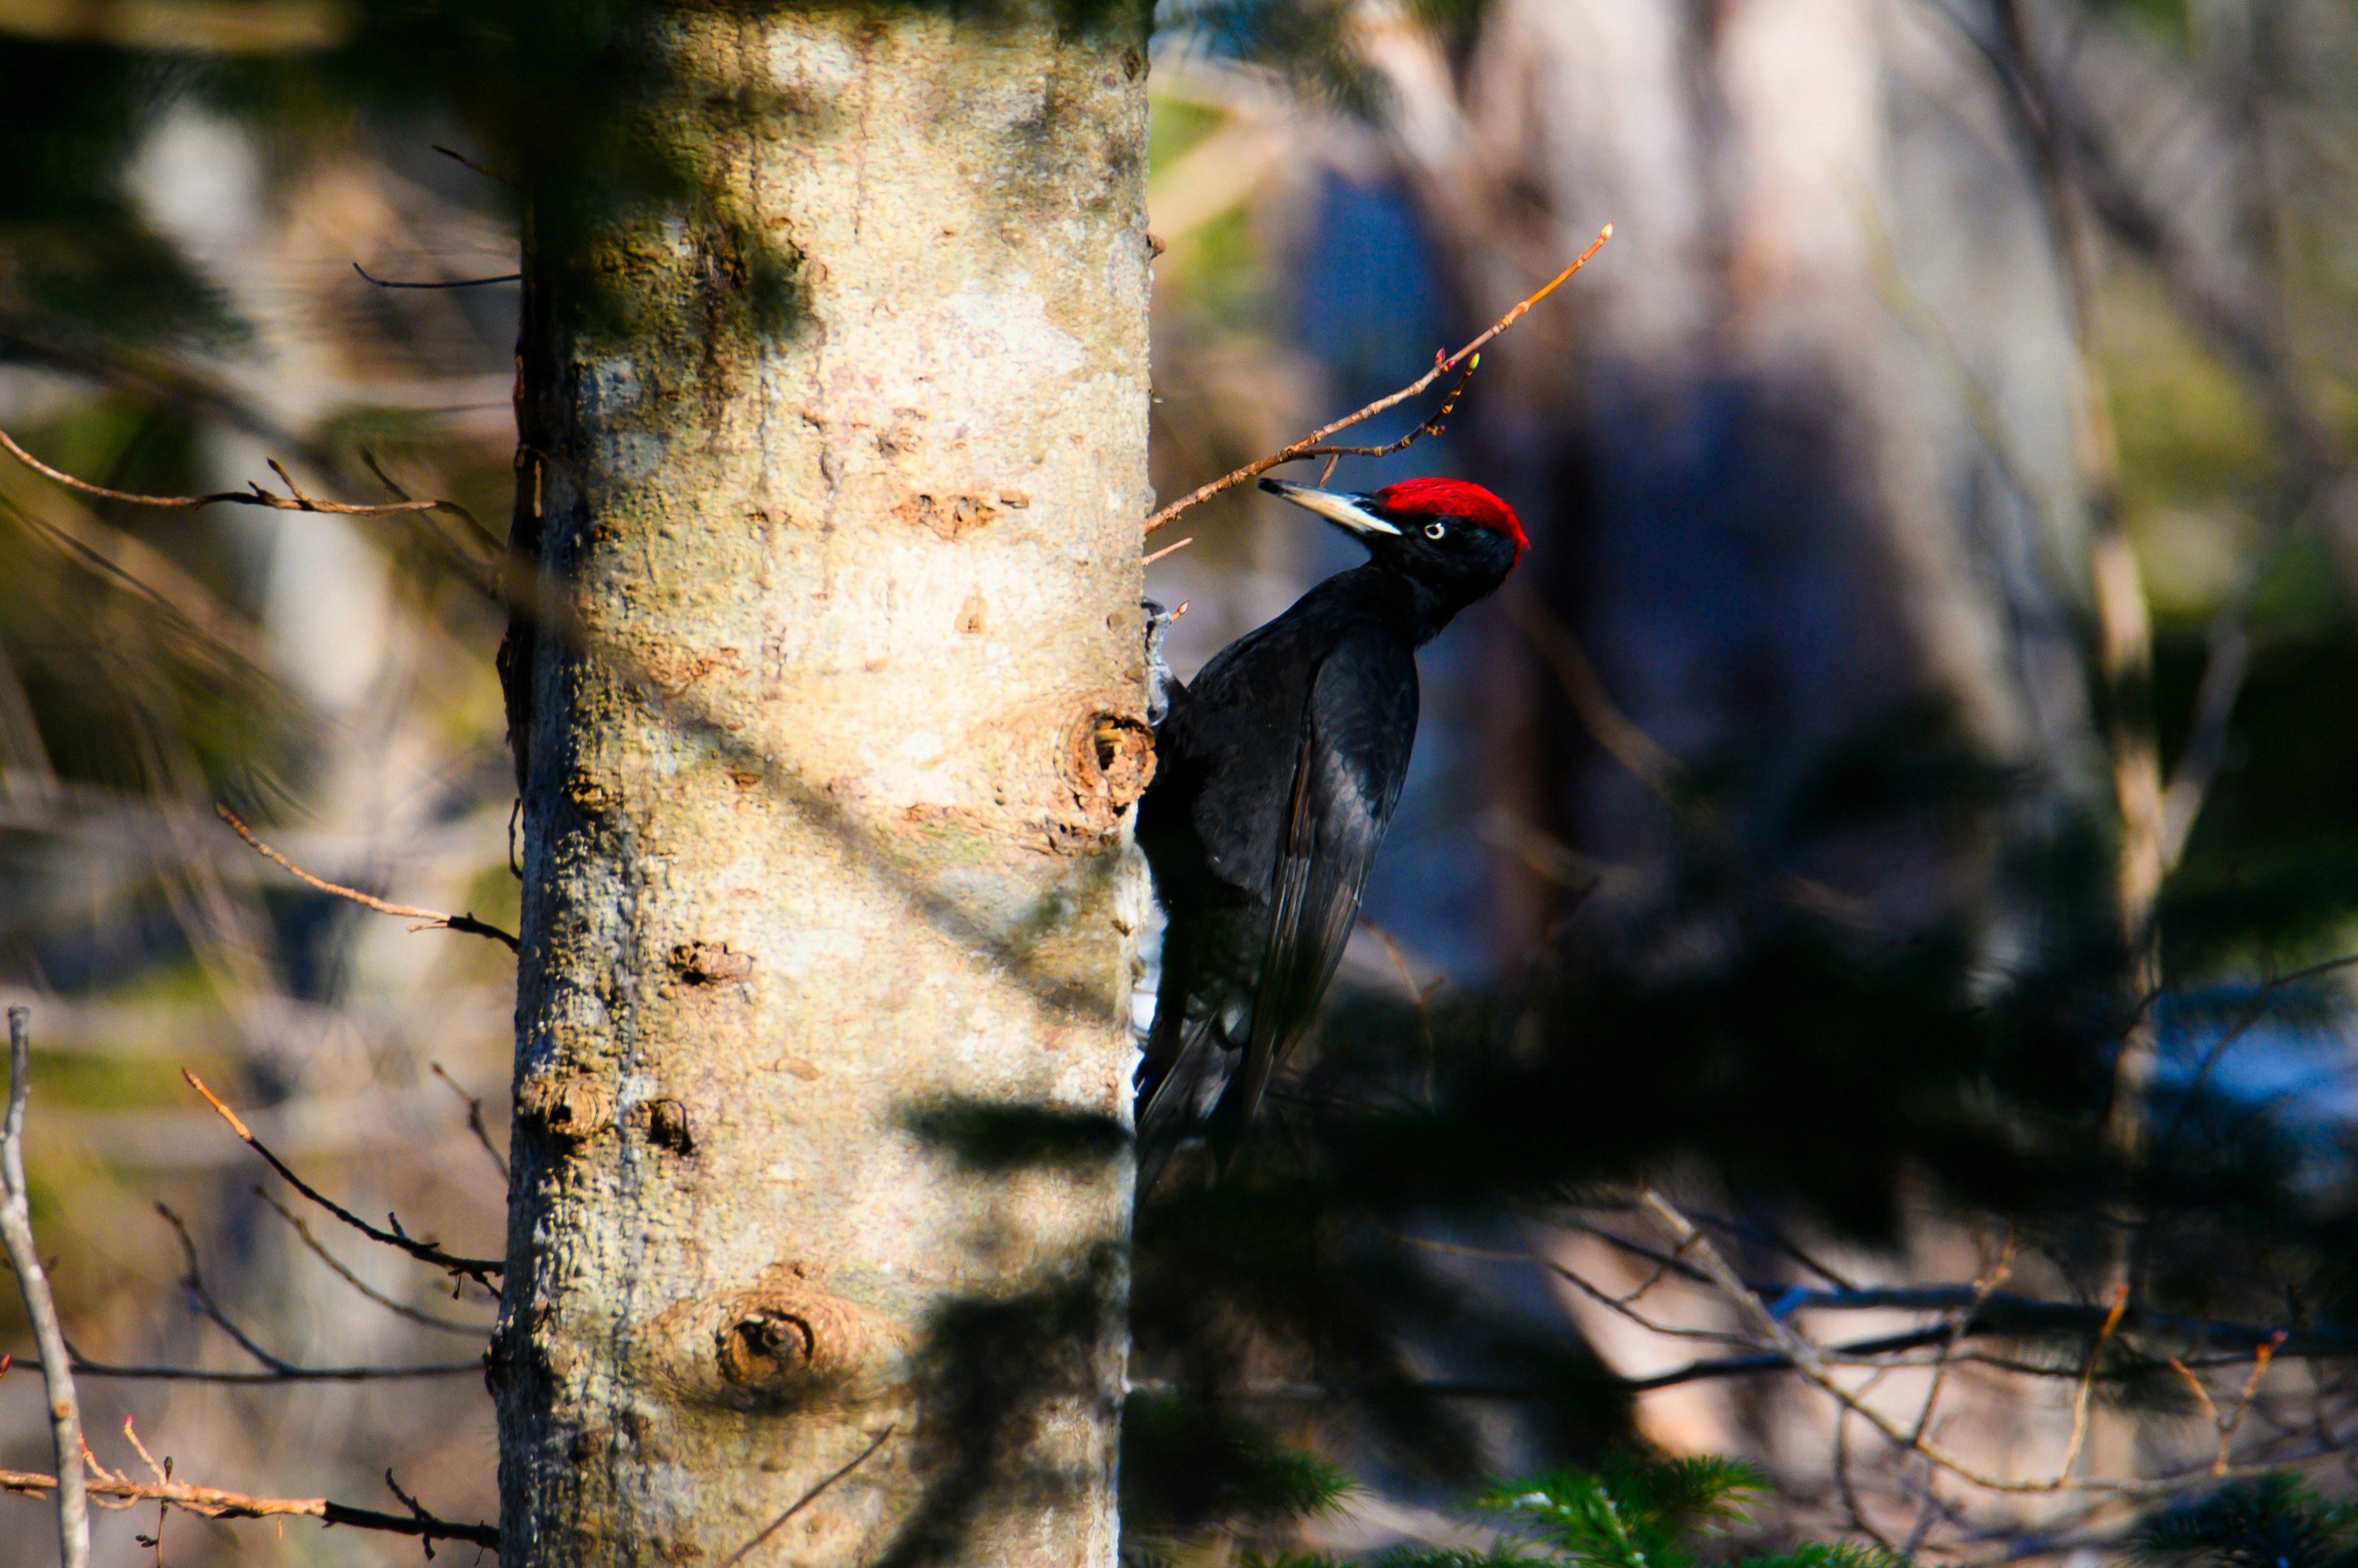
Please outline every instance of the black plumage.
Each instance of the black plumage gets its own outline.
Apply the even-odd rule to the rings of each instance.
[[[1149,1188],[1177,1149],[1199,1129],[1227,1146],[1249,1120],[1274,1071],[1311,1024],[1357,916],[1361,893],[1402,788],[1417,726],[1419,697],[1414,653],[1461,610],[1497,589],[1520,559],[1526,539],[1511,510],[1486,490],[1455,481],[1412,480],[1365,495],[1261,481],[1263,487],[1353,532],[1370,550],[1368,563],[1320,582],[1283,614],[1220,651],[1188,686],[1167,684],[1168,712],[1156,730],[1157,771],[1136,823],[1167,918],[1157,1011],[1137,1080],[1140,1191]]]

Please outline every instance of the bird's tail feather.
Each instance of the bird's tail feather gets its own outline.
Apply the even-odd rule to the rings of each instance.
[[[1180,1044],[1158,1078],[1142,1087],[1136,1120],[1137,1194],[1142,1200],[1180,1149],[1199,1131],[1234,1070],[1238,1053],[1223,1044],[1214,1016],[1179,1023]]]

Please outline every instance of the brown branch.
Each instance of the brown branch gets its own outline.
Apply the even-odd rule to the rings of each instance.
[[[378,278],[370,274],[356,261],[352,263],[353,269],[363,280],[379,288],[432,290],[462,288],[521,281],[523,276],[521,272],[460,279],[431,281],[402,281]]]
[[[495,1549],[500,1542],[496,1525],[451,1522],[418,1509],[408,1517],[349,1507],[323,1498],[297,1498],[263,1497],[176,1482],[145,1483],[108,1471],[100,1477],[82,1482],[92,1497],[122,1499],[129,1503],[153,1500],[211,1519],[305,1517],[320,1519],[325,1524],[435,1540],[460,1541]],[[0,1491],[29,1495],[41,1495],[58,1487],[54,1476],[0,1469]]]
[[[2259,1385],[2266,1375],[2276,1353],[2288,1336],[2281,1329],[2267,1343],[2255,1347],[2253,1367],[2241,1391],[2234,1413],[2218,1423],[2219,1442],[2213,1470],[2214,1475],[2224,1475],[2229,1467],[2231,1446],[2234,1434],[2251,1408]]]
[[[1437,356],[1433,367],[1414,382],[1310,433],[1274,454],[1258,460],[1199,488],[1152,515],[1144,526],[1150,534],[1192,507],[1233,486],[1282,464],[1308,456],[1329,438],[1423,393],[1443,375],[1471,357],[1584,267],[1612,236],[1614,227],[1608,222],[1585,253],[1542,287],[1518,303],[1495,323],[1452,355]]]
[[[359,503],[317,501],[303,494],[275,459],[269,464],[287,485],[288,495],[279,496],[251,483],[248,490],[190,495],[153,495],[124,492],[97,485],[44,463],[23,448],[5,430],[0,428],[0,448],[29,469],[64,488],[104,500],[157,509],[178,510],[222,504],[254,506],[276,510],[352,516],[382,516],[409,514],[442,513],[462,519],[479,540],[494,551],[504,549],[465,506],[448,500],[408,500],[378,503]]]
[[[300,1369],[265,1350],[226,1314],[203,1281],[191,1234],[180,1217],[162,1202],[155,1203],[157,1212],[174,1228],[183,1258],[185,1271],[181,1283],[194,1310],[223,1331],[244,1351],[274,1373],[287,1374]]]
[[[516,183],[514,179],[454,149],[441,144],[431,144],[432,150],[497,183],[514,188]]]
[[[411,931],[438,928],[491,938],[507,946],[512,953],[521,951],[517,936],[467,914],[457,914],[391,903],[315,876],[259,839],[244,823],[223,805],[216,804],[217,814],[247,845],[307,884],[321,892],[352,902],[377,913],[415,921]]]
[[[203,1084],[196,1075],[184,1067],[182,1076],[228,1124],[233,1132],[266,1162],[278,1174],[303,1195],[371,1239],[396,1249],[454,1275],[473,1278],[487,1290],[492,1289],[490,1277],[503,1273],[504,1266],[501,1260],[455,1256],[428,1242],[418,1241],[399,1231],[397,1218],[393,1221],[396,1228],[390,1231],[378,1228],[312,1187],[254,1136],[243,1121]]]
[[[1854,1530],[1867,1537],[1885,1551],[1897,1555],[1900,1549],[1867,1519],[1850,1474],[1848,1427],[1851,1411],[1837,1408],[1833,1436],[1832,1469],[1838,1494]],[[1860,1389],[1862,1397],[1871,1392],[1883,1375],[1879,1372]]]
[[[2161,852],[2165,872],[2177,868],[2207,794],[2226,757],[2231,720],[2250,665],[2250,642],[2240,606],[2217,625],[2198,687],[2190,734],[2163,792],[2161,806]]]
[[[251,1190],[295,1230],[308,1250],[330,1270],[364,1297],[407,1320],[441,1331],[481,1338],[489,1335],[489,1325],[443,1318],[401,1303],[367,1283],[325,1249],[308,1228],[307,1222],[258,1185]]]
[[[2097,1368],[2104,1349],[2117,1329],[2129,1300],[2129,1287],[2125,1283],[2115,1287],[2114,1298],[2098,1335],[2092,1344],[2074,1398],[2072,1424],[2064,1458],[2059,1469],[2059,1478],[2068,1479],[2085,1444]]]
[[[1427,419],[1391,442],[1377,446],[1315,447],[1298,454],[1302,458],[1325,456],[1329,460],[1320,480],[1323,485],[1330,477],[1342,456],[1386,457],[1402,450],[1425,436],[1443,433],[1444,420],[1449,416],[1480,363],[1480,356],[1477,352],[1470,357],[1458,379],[1445,394],[1441,404]]]
[[[1683,766],[1617,707],[1574,633],[1531,592],[1511,588],[1503,597],[1509,617],[1546,658],[1579,719],[1601,747],[1648,789],[1677,808],[1687,807]]]
[[[469,1095],[438,1062],[429,1062],[429,1069],[446,1083],[468,1108],[468,1127],[504,1180],[510,1175],[508,1161],[492,1142],[482,1115],[482,1097]]]
[[[1150,566],[1193,544],[1195,540],[1193,536],[1184,537],[1174,544],[1147,555],[1141,562],[1141,566]]]
[[[85,1485],[80,1464],[82,1442],[78,1399],[69,1367],[69,1352],[31,1226],[28,1185],[23,1151],[24,1124],[30,1087],[29,1009],[20,1006],[8,1009],[11,1073],[5,1119],[0,1120],[0,1242],[17,1278],[25,1308],[41,1353],[53,1450],[59,1474],[69,1477],[58,1490],[56,1511],[62,1568],[89,1568],[90,1539]]]
[[[224,1371],[182,1367],[106,1364],[91,1360],[69,1346],[67,1363],[73,1378],[107,1380],[182,1382],[253,1387],[305,1382],[358,1382],[452,1376],[481,1376],[483,1368],[481,1360],[408,1366],[369,1366],[291,1368],[286,1371]],[[34,1370],[45,1370],[41,1358],[0,1357],[0,1366],[9,1365]]]
[[[1763,1342],[1789,1359],[1795,1370],[1847,1411],[1859,1416],[1900,1451],[1920,1455],[1932,1465],[1986,1491],[2022,1495],[2049,1495],[2064,1492],[2099,1493],[2120,1498],[2161,1497],[2222,1476],[2239,1478],[2268,1474],[2273,1465],[2183,1472],[2154,1477],[2075,1478],[2069,1474],[2084,1428],[2087,1387],[2102,1346],[2125,1312],[2125,1292],[2116,1296],[2089,1361],[2089,1371],[2075,1406],[2073,1443],[2063,1465],[2052,1476],[2025,1480],[1996,1475],[1969,1464],[1870,1405],[1834,1378],[1829,1354],[1775,1314],[1685,1217],[1652,1188],[1640,1192],[1638,1202],[1712,1280]]]
[[[1856,1287],[1827,1291],[1800,1291],[1779,1281],[1742,1280],[1742,1287],[1758,1296],[1790,1301],[1784,1312],[1898,1311],[1945,1314],[1980,1303],[1970,1332],[1993,1336],[2087,1335],[2098,1332],[2110,1308],[2054,1302],[1984,1287],[1978,1282]],[[2277,1327],[2133,1309],[2124,1311],[2122,1332],[2175,1337],[2201,1346],[2221,1342],[2255,1344],[2270,1340]],[[1544,1216],[1546,1223],[1581,1231],[1652,1264],[1671,1263],[1677,1274],[1692,1282],[1716,1284],[1699,1268],[1678,1262],[1678,1255],[1648,1246],[1573,1213]],[[2358,1332],[2327,1325],[2290,1331],[2277,1354],[2321,1357],[2358,1357]],[[2285,976],[2277,983],[2284,984],[2358,962],[2358,955],[2350,955]],[[2247,1357],[2237,1355],[2220,1364],[2241,1364]],[[1493,1252],[1499,1259],[1523,1255]]]
[[[2016,1240],[2010,1232],[2006,1248],[1996,1262],[1981,1280],[1974,1281],[1974,1297],[1964,1309],[1954,1314],[1950,1330],[1943,1342],[1913,1434],[1919,1440],[1929,1433],[1948,1373],[1964,1336],[1989,1297],[2001,1285],[2012,1270]]]

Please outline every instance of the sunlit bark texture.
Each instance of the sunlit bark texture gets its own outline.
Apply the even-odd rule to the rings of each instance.
[[[517,1133],[504,1314],[494,1347],[507,1563],[1109,1563],[1126,1271],[1129,939],[1145,900],[1125,825],[1152,762],[1142,718],[1138,524],[1148,502],[1143,20],[1119,11],[1077,27],[1041,8],[677,6],[643,11],[624,49],[648,82],[616,111],[671,176],[671,197],[581,219],[560,251],[540,210],[521,360],[518,539],[539,563],[507,655],[525,775],[525,940],[518,1002]]]

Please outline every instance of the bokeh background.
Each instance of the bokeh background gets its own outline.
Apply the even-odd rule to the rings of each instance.
[[[1596,262],[1488,350],[1444,432],[1334,483],[1451,472],[1506,495],[1535,541],[1515,584],[1428,649],[1417,759],[1321,1051],[1280,1111],[1305,1230],[1258,1229],[1199,1192],[1147,1226],[1138,1369],[1176,1467],[1200,1477],[1259,1442],[1319,1454],[1362,1489],[1312,1517],[1207,1488],[1138,1498],[1182,1555],[1446,1536],[1471,1479],[1632,1444],[1758,1457],[1779,1480],[1771,1530],[1882,1530],[1931,1559],[2101,1558],[2136,1512],[2118,1500],[1969,1497],[1901,1454],[1847,1461],[1828,1407],[1777,1379],[1626,1386],[1742,1341],[1723,1303],[1673,1277],[1650,1317],[1611,1304],[1649,1280],[1604,1181],[1676,1171],[1762,1276],[1895,1283],[1984,1279],[2084,1304],[2126,1277],[2145,1300],[2272,1325],[2327,1323],[2346,1287],[2353,1069],[2342,971],[2281,979],[2358,944],[2358,7],[2342,0],[1186,0],[1160,7],[1153,64],[1154,483],[1168,498],[1412,379],[1617,224]],[[34,1009],[36,1215],[78,1350],[90,1361],[259,1375],[253,1384],[85,1377],[86,1418],[101,1461],[134,1465],[123,1422],[192,1480],[385,1507],[384,1471],[450,1519],[496,1514],[492,1411],[474,1371],[490,1305],[311,1215],[309,1240],[266,1201],[287,1195],[180,1081],[191,1067],[323,1186],[465,1253],[499,1250],[513,966],[496,945],[371,914],[298,885],[220,824],[219,802],[322,877],[512,927],[511,806],[484,542],[448,520],[145,508],[79,496],[0,460],[0,988]],[[514,285],[435,287],[516,270],[520,194],[596,101],[598,8],[195,0],[0,1],[0,427],[60,470],[143,493],[283,487],[273,459],[311,495],[449,497],[502,533],[512,481]],[[2136,1170],[2092,1172],[2130,960],[2108,921],[2120,689],[2106,684],[2090,559],[2108,526],[2131,545],[2155,644],[2148,702],[2186,837],[2161,906],[2166,993],[2129,999],[2156,1026],[2160,1135]],[[1357,551],[1244,486],[1155,535],[1195,542],[1149,570],[1182,676]],[[2052,1464],[2085,1349],[2048,1346],[2047,1378],[1961,1371],[1947,1440],[2027,1476]],[[174,1517],[162,1531],[171,1563],[395,1563],[414,1542]],[[2161,1473],[2209,1442],[2188,1398],[2125,1369],[2091,1454],[2113,1474]],[[2341,1463],[2343,1390],[2330,1357],[2272,1375],[2258,1399],[2287,1454]],[[38,1379],[0,1376],[0,1466],[46,1467]],[[1368,1086],[1435,1112],[1379,1162],[1362,1145]],[[0,1498],[0,1564],[54,1560],[40,1506]],[[101,1518],[101,1561],[146,1556],[146,1509]],[[1166,1313],[1158,1288],[1200,1267],[1235,1279]],[[194,1307],[190,1271],[282,1375]],[[411,1369],[361,1381],[288,1379],[286,1368]],[[1846,1334],[1921,1326],[1898,1312],[1844,1318]],[[0,1346],[28,1343],[13,1291],[0,1303]],[[1366,427],[1401,434],[1430,402]]]

